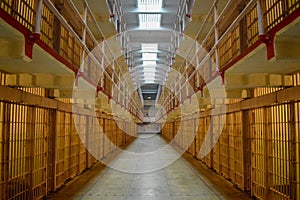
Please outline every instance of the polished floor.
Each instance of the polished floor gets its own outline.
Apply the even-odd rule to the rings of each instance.
[[[87,199],[92,200],[96,199],[105,200],[182,200],[237,199],[250,199],[247,195],[241,192],[230,183],[207,168],[197,160],[188,155],[184,155],[180,157],[179,153],[174,148],[159,152],[158,156],[145,153],[156,151],[163,147],[167,147],[165,141],[158,135],[140,135],[139,138],[127,147],[125,151],[132,152],[145,152],[143,156],[132,159],[128,158],[126,153],[122,152],[115,153],[115,158],[110,165],[113,167],[106,167],[102,164],[98,164],[85,173],[69,183],[55,194],[51,195],[48,199]],[[166,160],[170,161],[170,165],[161,169],[158,169],[166,164]],[[175,160],[176,156],[181,158]],[[135,171],[139,173],[131,173]]]

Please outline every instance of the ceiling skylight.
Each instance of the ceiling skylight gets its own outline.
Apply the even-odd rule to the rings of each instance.
[[[158,70],[154,67],[144,67],[143,69],[144,73],[154,73]]]
[[[158,48],[158,44],[150,43],[142,43],[141,45],[142,51],[155,52],[157,52]]]
[[[156,62],[157,61],[151,61],[147,60],[149,61],[143,61],[143,66],[149,66],[155,68]]]
[[[142,57],[143,63],[140,67],[144,70],[142,70],[144,74],[143,73],[143,78],[145,83],[152,83],[156,80],[157,64],[157,57],[158,57],[157,53],[153,53],[158,51],[158,44],[148,43],[142,43],[141,46],[142,51],[146,52],[144,53],[142,53]]]
[[[145,78],[154,79],[155,79],[155,72],[144,72],[144,74]]]
[[[147,29],[156,29],[160,28],[161,20],[161,14],[139,14],[139,18],[140,28]]]
[[[142,54],[142,58],[144,61],[153,60],[157,60],[157,53],[144,53]]]
[[[162,0],[138,0],[138,7],[141,11],[146,12],[144,11],[151,12],[160,11],[160,10],[162,7]]]

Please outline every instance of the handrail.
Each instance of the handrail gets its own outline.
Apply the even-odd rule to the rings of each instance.
[[[209,56],[212,52],[212,51],[216,49],[218,45],[224,38],[228,33],[229,32],[233,30],[237,24],[241,19],[243,17],[247,14],[246,13],[256,1],[255,0],[251,0],[243,10],[238,16],[231,24],[222,35],[218,40],[217,42],[212,48],[208,54]],[[194,71],[191,75],[191,76],[194,75],[195,72]],[[204,43],[202,41],[201,47]],[[194,59],[193,57],[192,61]],[[211,30],[213,30],[212,28]],[[204,42],[206,42],[205,40]],[[205,60],[204,58],[203,60]]]
[[[64,17],[62,17],[58,10],[56,8],[50,0],[43,0],[44,3],[50,11],[52,11],[54,14],[65,27],[69,31],[70,31],[77,41],[81,43],[82,46],[86,46],[85,45],[80,38],[70,26],[68,22],[66,21]]]
[[[184,12],[185,6],[183,9],[183,5],[186,5],[187,1],[188,0],[180,0],[179,3],[179,8],[176,14],[175,25],[174,29],[175,29],[176,32],[177,25],[180,24],[179,18],[182,18]]]
[[[223,39],[228,32],[231,31],[232,31],[233,27],[234,29],[237,24],[236,23],[240,21],[242,17],[243,17],[247,14],[245,13],[250,10],[252,5],[253,5],[258,1],[254,0],[251,0],[242,11],[237,17],[226,30],[223,34],[219,39],[217,43],[220,43],[221,39],[222,41]],[[215,46],[217,46],[216,44]]]
[[[96,27],[101,34],[104,40],[103,43],[105,44],[106,42],[105,37],[95,18],[94,17],[94,16],[89,6],[86,1],[87,0],[85,0],[86,4],[87,7],[92,19],[96,26]],[[105,45],[107,46],[110,53],[113,57],[115,60],[115,57],[114,57],[111,49],[109,45]],[[123,70],[122,71],[118,63],[116,62],[118,68],[121,73]],[[107,61],[109,61],[107,57],[104,52],[102,52],[104,57],[105,57]],[[120,90],[119,86],[116,88],[118,88],[120,92]],[[96,39],[97,44],[100,44],[97,41]],[[114,85],[116,85],[115,82]],[[125,81],[128,83],[126,80]],[[67,0],[69,1],[71,0]]]
[[[110,63],[109,59],[99,46],[99,42],[96,39],[94,35],[91,31],[86,23],[82,18],[79,12],[75,6],[74,5],[72,1],[68,0],[68,2],[71,6],[74,12],[79,16],[82,23],[84,24],[87,31],[92,38],[93,42],[97,44],[98,44],[97,46],[102,52],[102,57],[103,55],[108,63]],[[109,79],[112,83],[114,87],[117,87],[118,91],[124,96],[126,95],[121,91],[119,87],[105,70],[103,67],[97,60],[92,53],[92,59],[93,57],[94,61],[97,61],[97,64],[100,65],[105,74]],[[95,24],[97,29],[100,33],[103,39],[104,38],[105,40],[105,37],[101,29],[98,25],[87,2],[85,1],[84,1],[89,12],[90,16]],[[107,46],[109,51],[113,58],[114,58],[113,54],[108,44]],[[86,52],[90,54],[88,55],[91,55],[91,52],[86,47]],[[121,69],[119,65],[117,64],[120,72],[121,70]]]
[[[198,66],[196,70],[193,71],[186,82],[182,84],[179,90],[176,94],[177,95],[182,88],[188,83],[195,74],[197,71],[200,65],[206,60],[209,55],[212,55],[212,52],[216,49],[219,44],[229,32],[233,30],[238,24],[237,24],[247,13],[257,1],[255,0],[251,0],[242,11],[235,19],[218,40],[211,49],[210,52],[208,52],[207,56],[204,57]],[[211,28],[204,40],[202,41],[201,46],[207,41],[209,35],[211,34],[215,27],[218,21],[219,20],[220,20],[222,15],[219,15],[217,21]],[[226,5],[222,11],[221,13],[224,14],[225,12],[224,10],[228,8],[229,8],[229,3],[233,0],[230,0]],[[198,51],[192,58],[191,63],[196,58]],[[180,68],[181,69],[185,63],[183,63]],[[193,48],[191,48],[189,52],[190,53],[191,52]],[[187,69],[183,72],[184,75],[187,70]],[[163,103],[163,106],[166,102],[166,99]],[[170,100],[172,100],[176,97],[174,97]],[[194,47],[196,43],[192,46]],[[211,6],[214,7],[214,6],[215,5]]]
[[[230,6],[233,2],[234,1],[236,0],[229,0],[226,4],[222,11],[220,13],[217,17],[216,22],[217,23],[221,20],[221,16],[223,16],[227,10],[228,8],[229,10]]]
[[[203,22],[203,23],[200,28],[196,35],[195,39],[197,40],[198,37],[200,33],[204,28],[209,18],[214,10],[214,6],[212,6],[209,11],[206,17]],[[217,0],[215,0],[214,5],[216,1]]]
[[[94,16],[91,9],[86,0],[84,0],[84,2],[86,5],[88,11],[91,17],[91,18],[99,31],[104,39],[105,39],[105,37],[103,33],[101,28],[99,26],[95,18],[94,17]]]
[[[216,0],[214,0],[214,2],[209,11],[205,19],[204,20],[204,21],[196,35],[195,39],[197,42],[197,39],[200,33],[204,28],[206,25],[209,18],[214,10],[216,2],[218,1]],[[193,48],[191,48],[188,54],[186,55],[189,55],[191,53],[192,49]],[[203,41],[207,39],[207,36],[210,34],[208,33],[204,39]],[[182,64],[179,69],[181,69],[182,68],[184,64]],[[212,31],[212,27],[209,32]],[[214,28],[214,25],[213,26]]]
[[[104,45],[105,43],[105,37],[94,16],[91,9],[90,8],[86,0],[83,2],[85,3],[89,13],[97,29],[100,33],[102,37],[104,40]],[[102,57],[103,55],[108,63],[110,63],[109,59],[99,46],[99,43],[94,36],[94,35],[91,31],[88,26],[81,17],[82,22],[85,24],[85,25],[88,32],[92,38],[93,41],[97,44],[98,44],[97,46],[102,52]],[[106,72],[102,65],[100,65],[105,74],[109,79],[112,83],[114,87],[116,87],[118,91],[121,95],[125,96],[125,95],[118,85],[114,82],[113,78]],[[105,45],[107,46],[109,51],[113,58],[113,61],[115,58],[109,45]],[[76,10],[78,14],[79,14],[78,10],[75,7],[73,3],[69,0],[67,1],[71,3],[69,4],[72,4],[74,10]],[[122,71],[118,63],[116,62],[118,68],[120,72]],[[138,106],[135,101],[134,102],[135,106]]]
[[[220,39],[219,37],[218,40],[212,48],[212,49],[216,49],[216,48],[221,41],[226,36],[228,32],[232,31],[233,27],[237,25],[236,23],[241,20],[241,18],[245,16],[245,12],[250,11],[247,9],[250,9],[252,5],[257,1],[255,0],[251,0],[246,6],[243,10],[238,16],[231,24],[222,35]],[[209,36],[213,31],[216,25],[221,19],[221,17],[229,7],[233,0],[230,0],[226,5],[219,16],[218,17],[215,24],[214,25],[210,30],[207,35],[203,41],[200,46],[204,46],[203,45],[207,40],[207,39]],[[193,57],[192,61],[196,58],[194,57]],[[209,55],[211,52],[210,50]]]
[[[101,68],[109,79],[114,87],[116,87],[119,93],[125,98],[127,98],[123,92],[110,76],[105,70],[103,66],[99,63],[98,59],[93,55],[86,45],[65,19],[59,12],[50,0],[43,0],[43,2],[50,11],[59,19],[62,24],[71,34],[82,47],[87,54],[91,56],[89,57],[92,58],[96,65],[100,66]],[[95,44],[99,44],[99,43],[96,39],[86,23],[73,3],[69,0],[68,1],[68,3],[70,3],[72,9],[78,16],[81,22],[85,27],[88,33]],[[103,32],[96,22],[96,21],[94,17],[91,12],[90,8],[88,6],[89,12],[95,24],[102,37],[104,38]],[[108,58],[106,54],[98,47],[102,53],[102,55],[108,63],[110,63]],[[114,59],[114,57],[110,48],[109,45],[105,45],[108,47],[109,51],[113,57]],[[117,64],[118,67],[120,72],[122,71],[119,65]],[[135,101],[133,101],[135,106],[138,106]],[[132,99],[132,97],[129,98]]]
[[[226,30],[221,37],[222,38],[219,38],[216,44],[215,44],[207,55],[201,62],[198,67],[204,62],[205,62],[208,56],[212,54],[213,50],[215,50],[216,49],[218,45],[228,33],[228,32],[232,31],[233,28],[235,28],[237,22],[240,21],[241,18],[245,16],[246,13],[256,1],[255,0],[251,0],[243,10],[240,14]],[[188,80],[190,80],[194,74],[195,74],[197,70],[195,70],[190,76]],[[203,43],[203,41],[201,45],[202,47]],[[185,86],[186,83],[182,85]],[[205,40],[204,42],[206,42]]]
[[[204,22],[200,28],[200,29],[195,38],[195,39],[198,38],[198,37],[200,33],[203,29],[206,24],[206,22],[209,18],[211,13],[214,9],[215,4],[216,0],[215,1],[213,5],[209,11],[209,12]],[[206,41],[208,37],[214,29],[212,29],[216,26],[213,25],[211,29],[209,31],[205,38],[204,37],[203,41]],[[196,43],[194,44],[193,45],[188,54],[185,55],[190,55],[190,54],[195,46],[196,44]],[[183,68],[183,67],[186,63],[183,62],[181,66],[180,65],[179,70]],[[179,83],[180,87],[180,91],[181,90],[183,86],[182,87]],[[201,46],[203,46],[203,43],[205,42],[202,42]],[[183,74],[185,73],[187,69],[183,72]],[[176,78],[180,76],[178,74]],[[191,62],[193,60],[192,58]]]

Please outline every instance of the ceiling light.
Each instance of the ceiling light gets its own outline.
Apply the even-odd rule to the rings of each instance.
[[[148,99],[150,100],[151,98],[149,95]]]
[[[142,43],[141,45],[142,51],[151,51],[149,52],[153,51],[157,51],[158,49],[158,44],[156,43]]]
[[[156,65],[156,61],[143,61],[143,66],[151,66],[155,67]]]
[[[159,11],[162,7],[162,0],[138,0],[138,8],[143,11],[150,12]]]
[[[149,74],[149,72],[145,72],[144,74],[144,78],[147,79],[155,79],[155,73],[150,72]]]
[[[142,59],[145,60],[157,60],[157,53],[143,53],[142,55]]]
[[[161,18],[161,14],[139,14],[139,19],[140,27],[143,29],[156,29],[160,28]]]
[[[157,69],[153,67],[154,68],[144,68],[143,72],[146,73],[153,73],[157,72]]]

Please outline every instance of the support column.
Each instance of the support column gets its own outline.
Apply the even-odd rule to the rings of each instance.
[[[61,30],[61,26],[62,26],[60,21],[54,14],[53,25],[53,48],[56,52],[57,53],[59,54],[60,50],[60,46]],[[58,0],[55,1],[55,6],[61,14],[61,6]]]
[[[291,188],[290,189],[291,199],[298,199],[300,198],[299,189],[299,145],[297,138],[296,128],[295,123],[296,125],[295,115],[296,115],[295,111],[296,109],[295,102],[291,101],[289,105],[290,114],[289,125],[289,136],[288,140],[290,141],[289,144],[289,151],[290,159],[289,157],[290,162],[289,177],[289,184]]]
[[[215,2],[214,5],[214,21],[215,37],[215,44],[217,44],[219,39],[217,24],[218,17],[217,2]],[[216,71],[219,71],[219,60],[218,49],[216,46],[215,53],[215,59]]]
[[[2,181],[7,182],[9,174],[9,153],[10,155],[9,149],[10,143],[9,145],[10,139],[10,120],[11,114],[10,109],[11,111],[11,105],[8,103],[3,103],[3,112],[0,114],[3,114],[2,123],[2,131],[0,134],[2,134],[3,143],[2,152],[2,160],[1,162],[3,163],[2,168]],[[9,198],[8,193],[8,184],[3,184],[3,187],[0,192],[1,192],[0,197],[3,199],[7,199]]]
[[[40,34],[41,30],[41,26],[42,14],[42,10],[43,0],[39,0],[37,7],[35,23],[35,33]]]
[[[264,22],[263,13],[262,9],[261,2],[260,0],[257,0],[257,5],[258,21],[258,27],[259,35],[264,35],[265,31],[264,30]]]
[[[90,168],[89,163],[89,156],[92,156],[88,154],[90,153],[88,152],[93,152],[93,150],[91,146],[90,145],[90,141],[91,143],[90,139],[89,134],[91,134],[92,131],[91,130],[93,126],[91,118],[92,117],[88,115],[84,116],[86,117],[86,128],[85,126],[86,134],[86,142],[85,146],[86,150],[86,167],[84,168],[88,169]]]
[[[83,44],[87,45],[86,44],[86,40],[87,28],[87,16],[88,8],[86,4],[86,2],[84,2],[83,14],[84,16],[83,15],[84,24],[82,28],[83,30],[82,36],[82,40]],[[85,49],[83,46],[82,51],[81,64],[81,68],[80,72],[84,72],[85,64]]]
[[[50,132],[48,143],[48,158],[49,163],[48,165],[51,175],[52,176],[47,178],[51,180],[50,181],[51,185],[47,186],[52,188],[51,189],[52,192],[56,190],[56,149],[56,145],[57,131],[56,127],[57,121],[57,111],[55,110],[50,110],[49,113],[50,118],[49,121],[50,128],[49,132]],[[50,151],[51,153],[50,155],[49,153]]]
[[[213,169],[213,165],[214,161],[213,162],[214,156],[213,157],[214,152],[213,154],[214,142],[214,131],[213,133],[214,129],[213,131],[214,126],[213,128],[214,124],[214,117],[218,117],[218,115],[211,115],[210,118],[209,133],[208,133],[210,137],[209,136],[210,144],[210,154],[209,152],[210,160],[209,166],[212,170]],[[214,109],[214,108],[215,107],[211,108]]]
[[[28,168],[28,174],[26,178],[28,181],[28,186],[29,190],[28,195],[30,199],[34,199],[34,195],[33,188],[34,187],[33,182],[34,161],[35,143],[34,139],[35,139],[35,118],[36,108],[34,107],[27,107],[26,123],[27,125],[26,126],[27,140],[26,149],[28,157],[28,164],[27,162]]]
[[[247,30],[247,17],[245,17],[247,16],[243,17],[239,23],[239,28],[240,44],[240,49],[241,53],[245,51],[247,49],[248,45]],[[238,9],[239,9],[239,13],[241,13],[245,7],[247,2],[243,1],[239,4]]]
[[[193,143],[193,151],[192,153],[193,157],[196,157],[196,145],[197,139],[196,141],[197,129],[197,120],[199,119],[192,117],[193,123],[193,131],[194,129],[193,134],[194,132],[193,138],[194,136]],[[197,115],[194,116],[198,117]]]
[[[244,111],[242,111],[242,138],[243,144],[242,142],[243,148],[243,179],[244,191],[250,191],[251,189],[251,142],[250,135],[251,133],[250,116],[251,118],[249,109]]]
[[[271,179],[269,172],[269,167],[272,166],[272,160],[269,159],[270,151],[269,147],[270,149],[269,141],[271,137],[272,132],[271,129],[271,124],[269,123],[271,119],[269,118],[271,118],[270,114],[271,114],[266,107],[263,107],[263,114],[264,132],[264,148],[265,146],[264,156],[265,176],[264,174],[265,184],[265,190],[264,199],[269,199],[269,191],[270,187],[269,187]]]

